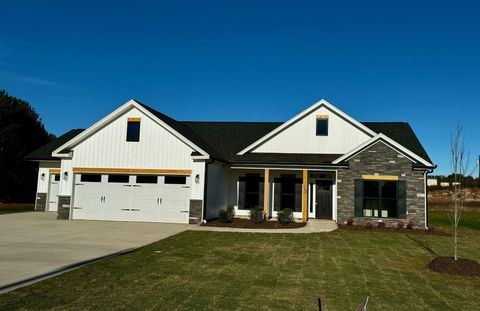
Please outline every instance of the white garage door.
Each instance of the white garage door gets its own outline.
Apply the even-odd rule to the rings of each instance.
[[[109,175],[91,174],[76,174],[75,178],[74,199],[72,219],[108,220],[188,223],[189,219],[190,177],[184,176],[130,175],[113,174]]]
[[[59,187],[60,175],[58,174],[51,174],[50,177],[50,182],[48,195],[49,197],[48,207],[48,211],[57,211],[58,207],[58,197]]]

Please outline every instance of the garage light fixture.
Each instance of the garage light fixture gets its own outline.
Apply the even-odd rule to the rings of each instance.
[[[200,178],[199,174],[196,174],[195,179],[195,183],[197,183],[198,184],[200,180]]]
[[[45,173],[42,173],[41,175],[41,179],[42,181],[45,180]]]
[[[67,180],[68,178],[68,172],[64,172],[64,180]]]

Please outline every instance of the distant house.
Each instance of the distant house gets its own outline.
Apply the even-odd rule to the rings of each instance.
[[[438,179],[436,178],[428,178],[427,181],[427,186],[438,186]]]
[[[450,187],[450,182],[440,182],[440,186],[443,187]]]
[[[261,206],[268,218],[275,218],[280,210],[291,207],[297,220],[305,222],[309,219],[329,219],[341,223],[352,217],[357,225],[372,220],[381,220],[392,226],[401,221],[414,220],[418,227],[427,227],[427,176],[435,167],[408,123],[398,122],[359,122],[325,100],[321,100],[284,123],[270,122],[217,122],[177,121],[135,100],[131,100],[85,130],[73,130],[26,157],[39,163],[36,210],[56,211],[60,219],[78,219],[196,223],[217,217],[218,210],[232,204],[238,216],[247,216],[252,207]]]

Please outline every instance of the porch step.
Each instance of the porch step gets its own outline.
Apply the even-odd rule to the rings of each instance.
[[[313,231],[314,232],[326,232],[336,230],[338,227],[335,221],[334,220],[316,219],[308,219],[307,223],[307,227]]]

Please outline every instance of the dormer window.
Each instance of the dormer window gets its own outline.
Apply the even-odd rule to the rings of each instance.
[[[139,142],[140,134],[140,118],[128,118],[127,131],[127,139],[126,137],[127,142]]]
[[[316,136],[328,136],[328,115],[317,115],[316,122]]]

